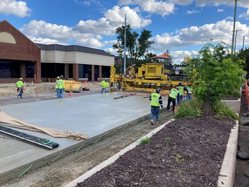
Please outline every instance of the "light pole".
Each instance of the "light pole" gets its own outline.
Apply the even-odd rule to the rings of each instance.
[[[244,51],[245,38],[245,34],[243,37],[243,41],[242,50]]]
[[[125,77],[126,69],[126,14],[125,16],[125,21],[124,34],[124,73],[123,71]]]
[[[234,49],[234,53],[232,54],[235,54],[236,48],[237,38],[237,34],[239,31],[243,31],[241,30],[236,30],[235,32],[235,36]]]
[[[237,4],[237,0],[235,0],[234,12],[233,27],[232,42],[232,46],[231,51],[232,55],[234,53],[234,49],[235,35],[235,30],[236,18]]]

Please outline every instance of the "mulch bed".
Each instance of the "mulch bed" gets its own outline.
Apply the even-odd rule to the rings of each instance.
[[[81,183],[78,183],[77,186],[92,187],[111,187],[115,186],[120,187],[125,186],[129,187],[138,186],[143,187],[147,186],[154,187],[177,186],[216,187],[217,183],[230,132],[234,122],[226,119],[221,120],[208,116],[196,119],[179,119],[169,124],[155,135],[150,138],[150,142],[147,144],[141,144],[134,149],[123,155],[114,163],[103,169]]]

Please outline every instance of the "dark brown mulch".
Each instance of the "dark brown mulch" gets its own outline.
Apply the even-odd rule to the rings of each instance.
[[[129,187],[134,186],[146,187],[147,186],[154,187],[177,186],[187,186],[206,187],[217,186],[218,177],[226,148],[226,146],[233,123],[234,122],[225,119],[221,120],[214,119],[211,117],[205,117],[197,119],[185,119],[177,120],[167,126],[151,138],[149,144],[142,144],[119,158],[116,162],[100,171],[83,182],[78,184],[77,186],[92,187],[110,187],[115,186],[120,187],[125,186]]]

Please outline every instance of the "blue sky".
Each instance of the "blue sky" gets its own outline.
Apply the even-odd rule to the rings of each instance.
[[[73,44],[102,49],[115,54],[112,45],[116,40],[115,29],[124,24],[124,16],[127,15],[127,22],[135,32],[140,33],[141,29],[146,29],[152,32],[154,44],[149,51],[158,54],[169,50],[173,58],[174,63],[180,63],[185,56],[196,55],[201,47],[208,42],[224,42],[231,45],[233,20],[234,0],[0,0],[0,20],[6,20],[22,32],[34,42],[48,44],[60,44],[69,45]],[[237,49],[241,48],[244,35],[245,37],[245,46],[248,47],[249,43],[249,0],[238,0],[236,29],[238,30],[237,41]]]

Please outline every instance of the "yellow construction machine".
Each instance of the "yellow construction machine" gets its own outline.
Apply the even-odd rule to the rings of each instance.
[[[110,79],[111,85],[113,85],[117,84],[121,86],[124,91],[151,92],[155,91],[155,88],[161,88],[161,94],[166,95],[168,94],[170,87],[170,85],[179,85],[180,81],[183,85],[188,85],[188,82],[185,81],[183,77],[178,76],[178,78],[173,77],[169,76],[171,75],[171,71],[166,69],[164,69],[164,64],[162,63],[145,63],[147,64],[142,64],[141,67],[136,68],[135,66],[131,66],[127,68],[125,75],[122,76],[118,74],[116,74],[116,70],[114,66],[111,67],[111,74]]]
[[[82,90],[82,86],[81,82],[76,81],[72,80],[64,80],[65,86],[65,91],[68,92],[81,92]]]

